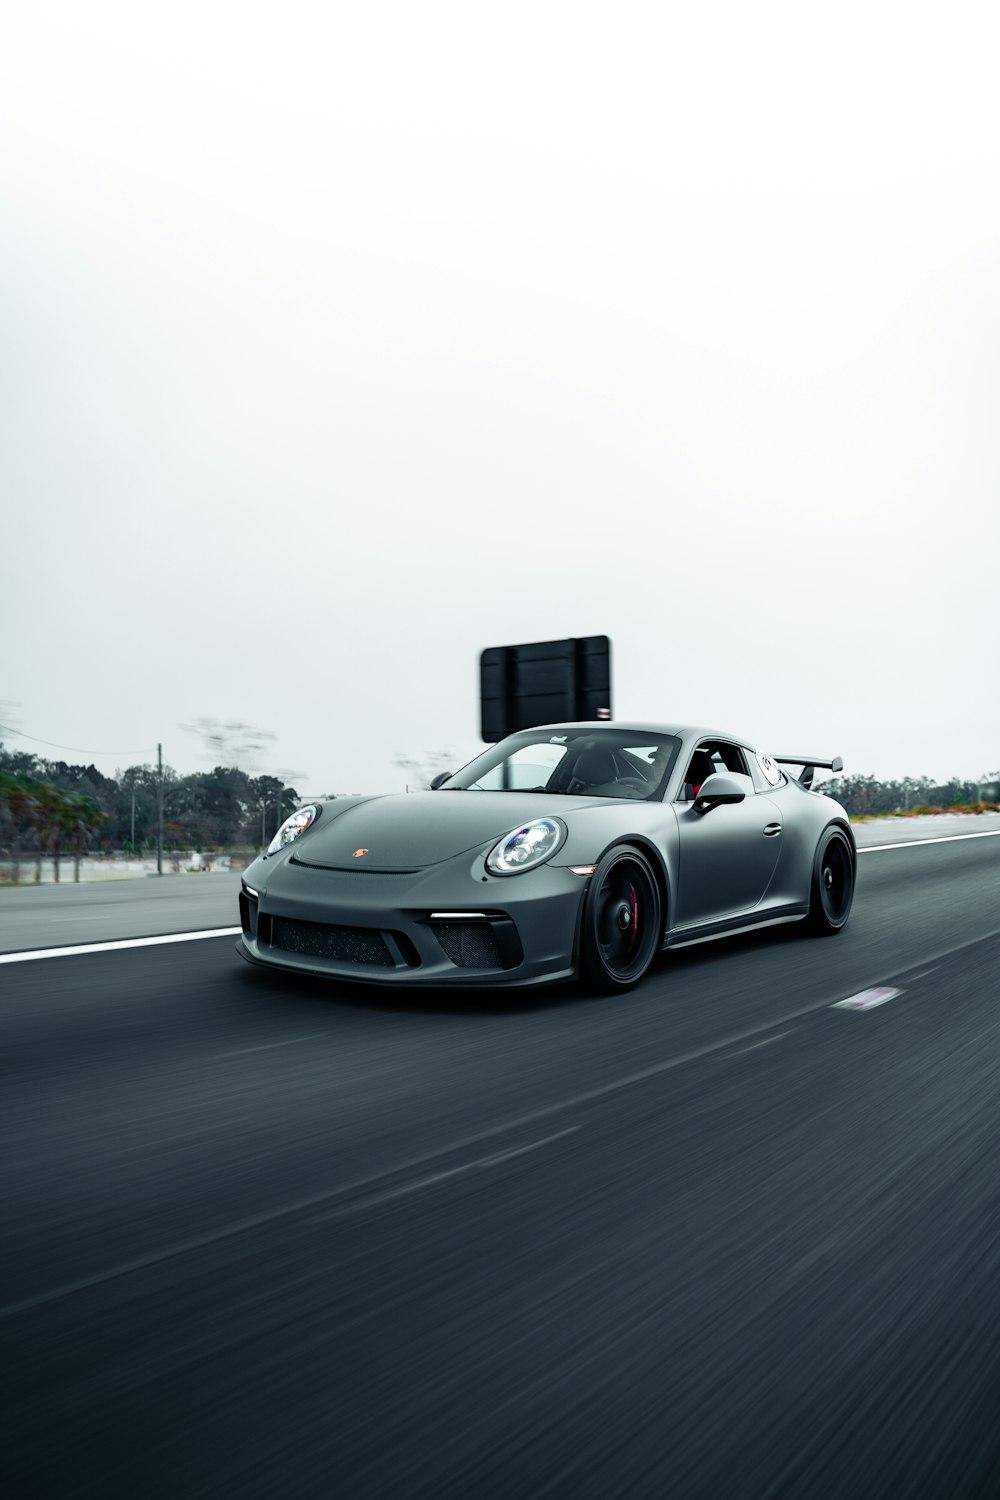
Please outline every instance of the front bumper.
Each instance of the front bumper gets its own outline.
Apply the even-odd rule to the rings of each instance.
[[[514,988],[569,979],[576,976],[580,920],[587,881],[564,867],[545,866],[513,877],[483,879],[481,860],[471,866],[466,858],[405,875],[334,870],[301,865],[288,858],[276,867],[248,870],[240,901],[242,934],[236,949],[248,961],[268,967],[361,983],[408,987],[467,987]],[[245,892],[248,885],[259,892],[256,901]]]

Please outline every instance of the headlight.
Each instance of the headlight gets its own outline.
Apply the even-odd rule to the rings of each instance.
[[[318,815],[319,809],[315,806],[308,806],[297,811],[284,821],[268,846],[267,851],[269,855],[277,852],[295,839],[310,826]]]
[[[566,832],[562,823],[554,819],[545,818],[535,820],[514,830],[499,841],[486,858],[486,867],[491,873],[497,875],[512,875],[539,865],[549,859],[562,843]]]

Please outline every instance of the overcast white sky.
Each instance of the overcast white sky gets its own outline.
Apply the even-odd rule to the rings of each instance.
[[[278,733],[263,769],[295,769],[300,791],[401,787],[392,755],[453,747],[457,764],[478,751],[478,654],[485,645],[607,632],[615,644],[615,717],[705,722],[749,735],[769,749],[843,754],[849,772],[975,776],[1000,765],[1000,277],[1000,98],[995,7],[555,4],[114,5],[9,7],[0,62],[0,699],[23,732],[89,750],[155,745],[181,770],[205,768],[197,740],[179,727],[201,716],[244,720]],[[141,756],[93,757],[106,772]]]

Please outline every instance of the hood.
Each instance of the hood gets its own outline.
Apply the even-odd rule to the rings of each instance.
[[[375,870],[415,870],[447,860],[486,843],[494,843],[521,824],[545,816],[563,817],[575,809],[603,804],[606,799],[574,798],[510,792],[443,791],[387,795],[363,802],[327,820],[322,819],[292,846],[292,857],[297,864],[336,869]],[[354,856],[359,848],[367,852]]]

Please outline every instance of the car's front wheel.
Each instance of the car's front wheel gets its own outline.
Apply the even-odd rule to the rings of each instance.
[[[612,849],[603,857],[591,878],[584,909],[581,939],[581,974],[588,986],[602,993],[623,992],[638,983],[649,970],[658,949],[662,931],[661,904],[658,884],[648,859],[635,847],[622,845]]]
[[[820,935],[830,935],[843,929],[850,913],[855,888],[855,859],[847,834],[841,829],[832,826],[825,831],[817,849],[814,863],[808,924],[813,932]]]

